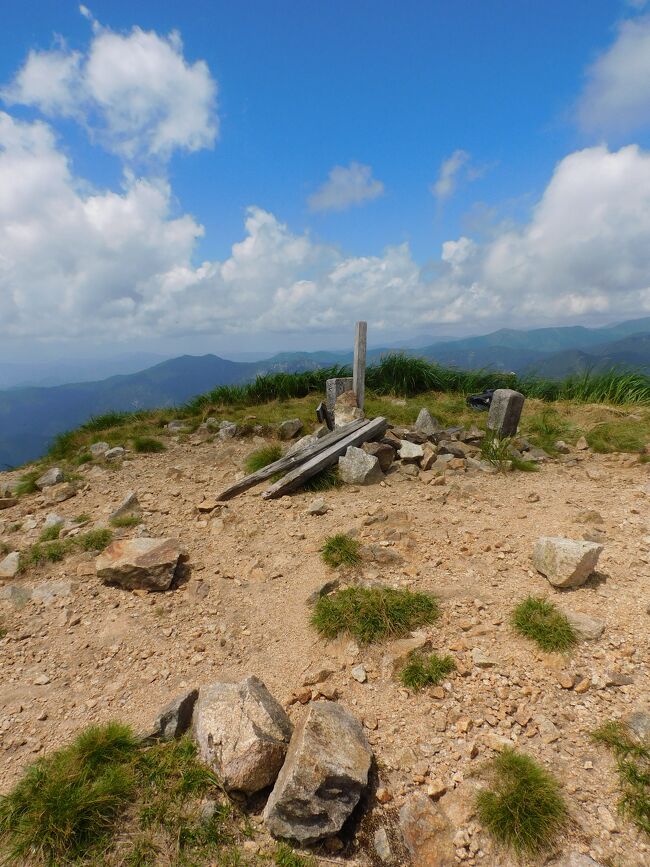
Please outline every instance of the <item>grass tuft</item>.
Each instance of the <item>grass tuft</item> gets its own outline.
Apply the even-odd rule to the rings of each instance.
[[[303,483],[299,490],[303,492],[312,492],[316,493],[342,487],[343,484],[340,478],[337,467],[330,467],[322,470]]]
[[[556,836],[566,823],[567,809],[558,785],[554,778],[530,757],[506,748],[491,761],[488,771],[492,787],[481,791],[477,797],[478,816],[483,825],[499,842],[512,849],[519,855],[535,855],[550,848]]]
[[[246,460],[245,467],[247,474],[252,474],[277,461],[282,457],[283,452],[280,445],[274,444],[259,448],[251,453]]]
[[[619,721],[607,721],[592,734],[594,740],[607,746],[612,750],[616,758],[622,795],[619,804],[619,808],[622,814],[628,817],[642,830],[650,835],[650,743],[638,739],[627,725]]]
[[[512,616],[512,624],[516,631],[522,635],[535,641],[542,650],[549,652],[567,650],[577,642],[577,635],[565,615],[560,612],[554,604],[544,599],[529,596],[514,609]]]
[[[321,558],[327,565],[333,568],[343,565],[353,566],[358,565],[361,561],[361,547],[360,542],[347,534],[339,533],[326,539],[321,551]]]
[[[47,542],[56,540],[59,538],[62,527],[63,526],[59,523],[48,526],[41,533],[39,537],[39,542]]]
[[[315,606],[311,622],[321,636],[331,640],[343,632],[348,632],[361,643],[369,643],[377,640],[403,636],[415,628],[435,621],[439,615],[439,607],[436,598],[427,594],[389,588],[375,588],[349,587],[319,599]]]
[[[109,545],[112,540],[112,533],[109,529],[103,528],[91,530],[74,538],[74,542],[84,551],[91,551],[98,552],[102,551]]]
[[[586,436],[587,442],[592,450],[599,453],[642,453],[647,441],[647,437],[644,431],[639,427],[638,422],[623,419],[597,424]]]
[[[15,489],[15,495],[18,497],[38,492],[36,481],[40,474],[41,474],[39,470],[33,470],[21,476],[18,484]]]
[[[314,859],[309,856],[305,856],[298,853],[286,843],[279,843],[275,852],[274,863],[277,867],[315,867]]]
[[[133,515],[127,515],[119,516],[110,519],[110,524],[116,528],[131,528],[140,524],[142,520],[141,516],[132,514]]]
[[[158,453],[166,450],[166,447],[164,443],[156,438],[143,436],[136,436],[132,438],[132,446],[134,451],[138,453]]]
[[[454,661],[450,655],[440,656],[435,653],[428,655],[413,653],[399,675],[401,681],[404,686],[417,691],[427,686],[434,686],[438,684],[456,668]]]
[[[38,542],[21,552],[19,558],[19,572],[23,572],[33,567],[49,563],[61,562],[65,557],[71,548],[71,540],[57,540],[49,542]]]

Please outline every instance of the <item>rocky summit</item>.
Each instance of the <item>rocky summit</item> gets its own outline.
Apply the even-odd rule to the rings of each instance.
[[[634,736],[647,739],[650,728],[650,465],[637,455],[596,452],[565,433],[561,448],[544,450],[519,435],[496,457],[485,444],[485,430],[467,421],[445,423],[435,404],[405,408],[396,401],[399,418],[373,440],[342,448],[332,460],[339,480],[325,489],[313,485],[274,499],[260,497],[273,477],[224,501],[218,495],[243,479],[251,453],[266,449],[272,461],[317,449],[328,433],[300,421],[291,410],[275,429],[212,416],[197,429],[182,419],[159,428],[165,449],[143,454],[101,431],[87,446],[89,457],[74,467],[38,465],[25,492],[26,469],[1,475],[5,503],[0,514],[0,785],[8,793],[32,762],[67,744],[88,726],[123,720],[149,745],[189,739],[250,831],[238,857],[243,865],[277,865],[281,844],[297,848],[295,864],[375,867],[530,864],[640,867],[650,862],[650,840],[617,806],[621,795],[615,756],[592,733],[607,721],[627,721]],[[541,855],[518,857],[486,828],[476,798],[489,786],[494,760],[509,749],[532,758],[557,781],[570,817],[551,847]],[[389,634],[379,634],[387,612],[363,626],[380,631],[367,640],[352,623],[338,631],[318,618],[338,616],[347,594],[355,593],[355,610],[405,591],[436,597],[435,611]],[[546,649],[534,639],[550,613],[559,618],[561,649]]]

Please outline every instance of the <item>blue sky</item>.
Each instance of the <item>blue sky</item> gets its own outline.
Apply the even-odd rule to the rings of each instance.
[[[0,205],[0,267],[0,335],[13,354],[41,351],[65,354],[105,346],[214,350],[342,346],[356,317],[369,319],[374,343],[416,334],[464,334],[509,325],[603,323],[650,312],[650,268],[642,234],[650,224],[650,158],[646,152],[650,116],[650,23],[646,3],[597,0],[406,2],[278,2],[222,3],[92,2],[82,15],[76,3],[4,0],[0,40],[0,81],[5,128],[0,127],[0,171],[35,179]],[[36,67],[44,59],[67,71],[62,87],[53,92],[51,68]],[[115,86],[114,66],[120,66],[123,82]]]

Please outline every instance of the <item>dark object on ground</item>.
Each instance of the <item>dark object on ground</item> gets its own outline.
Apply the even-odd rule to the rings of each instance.
[[[332,419],[331,415],[325,402],[321,402],[316,408],[316,412],[317,420],[322,424],[324,422],[330,431],[334,429],[334,423]]]
[[[494,389],[486,389],[482,393],[468,396],[466,401],[467,405],[476,410],[485,411],[489,410],[492,399],[494,393]]]

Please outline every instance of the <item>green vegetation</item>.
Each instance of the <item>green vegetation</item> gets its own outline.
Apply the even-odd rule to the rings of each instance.
[[[507,472],[511,469],[527,472],[534,472],[539,469],[535,462],[526,460],[518,456],[515,452],[511,437],[499,438],[493,431],[489,431],[481,442],[481,457],[501,472]]]
[[[624,419],[596,425],[586,436],[588,444],[595,452],[604,453],[618,452],[641,453],[649,439],[650,435],[639,426],[638,421]]]
[[[527,437],[531,442],[552,455],[556,454],[555,443],[559,440],[573,439],[573,429],[569,422],[553,407],[544,407],[538,412],[527,418],[523,426]]]
[[[627,725],[619,721],[607,721],[593,733],[593,738],[596,742],[604,744],[612,750],[616,758],[622,795],[619,805],[622,814],[628,817],[642,830],[650,835],[650,743],[638,739]]]
[[[279,843],[275,853],[274,864],[278,867],[315,867],[315,863],[314,859],[308,856],[304,856],[299,854],[286,843]]]
[[[95,529],[79,535],[51,541],[40,541],[22,551],[19,560],[19,571],[24,572],[31,568],[50,562],[59,562],[76,549],[98,552],[104,550],[112,540],[112,532],[107,529]]]
[[[124,412],[111,411],[107,413],[92,417],[80,427],[82,430],[90,432],[101,432],[107,429],[123,426],[132,421],[135,414]]]
[[[417,627],[434,622],[439,617],[439,607],[436,598],[427,594],[389,588],[374,588],[350,587],[320,598],[315,606],[312,617],[312,624],[324,638],[332,639],[344,632],[348,632],[361,643],[367,643],[386,638],[400,637]]]
[[[434,686],[438,684],[456,668],[454,661],[450,655],[440,656],[435,653],[428,655],[413,653],[399,675],[401,681],[404,686],[417,691],[427,686]]]
[[[355,566],[361,562],[361,546],[358,540],[355,539],[347,534],[339,533],[326,539],[321,551],[321,556],[326,565],[335,568],[342,565]]]
[[[75,523],[79,524],[83,524],[87,523],[91,520],[91,516],[86,513],[82,513],[74,518]]]
[[[238,863],[235,851],[230,861],[215,860],[242,835],[231,804],[223,795],[214,773],[197,760],[195,745],[188,739],[148,746],[141,744],[128,727],[115,722],[87,729],[69,746],[35,762],[9,794],[0,799],[0,846],[4,851],[4,863],[58,865],[77,863],[159,864]],[[214,807],[207,814],[201,807],[207,798]]]
[[[512,624],[516,631],[536,642],[541,649],[547,652],[567,650],[577,642],[577,635],[565,615],[560,612],[554,604],[544,599],[529,596],[516,607],[512,615]]]
[[[39,542],[46,542],[56,540],[58,539],[63,525],[56,523],[58,524],[51,525],[45,528],[41,533],[39,537]]]
[[[16,496],[19,497],[38,492],[36,481],[42,473],[37,469],[29,472],[21,476],[15,491]]]
[[[277,461],[283,456],[282,447],[278,444],[273,444],[258,449],[252,452],[246,460],[245,467],[247,474],[252,474]]]
[[[166,448],[165,444],[161,441],[153,437],[135,436],[132,441],[133,450],[138,453],[158,453],[164,451]]]
[[[479,792],[477,799],[478,816],[485,827],[499,842],[514,850],[518,855],[535,855],[551,847],[556,836],[565,824],[567,817],[567,809],[558,785],[554,778],[530,757],[506,748],[489,763],[488,774],[492,787]]]
[[[321,492],[337,488],[342,487],[343,483],[340,478],[337,467],[329,467],[322,470],[303,483],[299,490],[305,492]]]
[[[123,516],[119,516],[110,519],[110,524],[116,528],[131,528],[140,524],[143,519],[138,515],[124,515]]]

